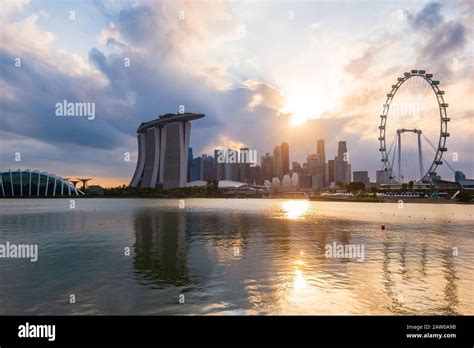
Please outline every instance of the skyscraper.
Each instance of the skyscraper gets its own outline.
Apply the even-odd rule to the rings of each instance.
[[[327,182],[326,175],[325,145],[324,139],[319,139],[317,142],[317,153],[315,154],[308,155],[307,160],[307,174],[311,174],[313,176],[318,176],[317,182],[318,189],[322,187]]]
[[[319,139],[317,142],[317,153],[321,162],[321,164],[325,165],[326,161],[325,154],[325,143],[324,139]]]
[[[190,171],[190,177],[189,182],[200,180],[203,180],[203,165],[202,157],[197,157],[192,160],[190,164],[189,173]]]
[[[347,148],[346,141],[338,141],[338,154],[334,160],[334,182],[341,182],[346,184],[350,183],[351,179],[351,166],[348,162]]]
[[[239,154],[241,163],[237,166],[239,167],[238,181],[242,182],[247,183],[249,178],[249,167],[250,169],[249,162],[250,158],[249,157],[249,148],[241,148]]]
[[[346,141],[339,141],[338,144],[338,153],[337,158],[343,160],[345,157],[347,153],[347,146]]]
[[[282,174],[283,175],[288,174],[290,170],[289,163],[289,145],[285,142],[283,142],[280,147],[281,158]]]
[[[215,166],[214,164],[215,170],[215,178],[218,180],[224,180],[225,178],[225,165],[224,163],[220,163],[218,162],[219,154],[221,150],[217,149],[215,149],[214,152],[214,160]]]
[[[301,174],[302,170],[301,164],[295,161],[293,162],[292,163],[292,172],[294,173]]]
[[[328,185],[329,187],[331,183],[335,182],[335,176],[334,172],[335,168],[335,160],[329,160],[327,164],[327,179]]]
[[[257,185],[263,185],[263,181],[262,177],[261,166],[257,165],[255,166],[247,168],[249,169],[248,179],[247,177],[247,183],[251,184],[252,185],[256,184]]]
[[[186,114],[168,114],[160,116],[159,118],[149,122],[143,123],[137,128],[138,152],[138,159],[136,169],[133,177],[130,183],[131,187],[149,187],[154,188],[160,185],[164,188],[184,187],[187,180],[188,152],[191,128],[190,121],[204,117],[204,114],[184,113]]]
[[[353,174],[353,181],[356,182],[361,182],[365,184],[367,186],[369,183],[368,171],[354,171]]]
[[[274,175],[273,172],[273,156],[272,156],[268,153],[267,152],[264,156],[261,157],[261,171],[262,179],[271,181]]]
[[[273,153],[273,176],[281,179],[282,177],[282,165],[281,150],[280,146],[275,146]]]
[[[203,154],[202,157],[202,163],[203,171],[202,169],[203,175],[202,180],[207,181],[207,180],[216,179],[216,173],[214,159],[212,156],[207,155]]]

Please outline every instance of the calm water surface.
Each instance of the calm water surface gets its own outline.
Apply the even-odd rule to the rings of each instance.
[[[337,203],[277,200],[215,199],[187,199],[182,210],[178,200],[128,199],[77,199],[75,209],[70,209],[68,199],[30,200],[0,200],[0,243],[38,244],[39,258],[36,263],[26,259],[0,259],[0,314],[271,314],[397,314],[474,314],[474,235],[472,205],[405,204],[401,210],[397,204]],[[325,246],[334,242],[341,244],[364,245],[364,260],[325,257]],[[69,303],[71,293],[76,296],[76,304]],[[124,255],[128,246],[131,255]],[[179,303],[181,293],[185,303]]]

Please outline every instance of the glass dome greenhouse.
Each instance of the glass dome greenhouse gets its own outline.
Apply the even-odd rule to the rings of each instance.
[[[49,173],[45,172],[26,170],[19,170],[15,171],[8,171],[0,172],[0,195],[4,197],[36,197],[59,196],[74,196],[85,195],[82,191],[78,189],[71,183],[65,179]]]

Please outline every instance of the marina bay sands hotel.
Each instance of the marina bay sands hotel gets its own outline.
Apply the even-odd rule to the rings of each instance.
[[[140,124],[137,130],[138,148],[138,159],[136,169],[130,184],[131,187],[152,188],[161,187],[165,189],[185,186],[187,177],[188,152],[191,129],[191,125],[190,121],[204,117],[204,114],[186,113],[181,114],[165,114],[154,120]]]

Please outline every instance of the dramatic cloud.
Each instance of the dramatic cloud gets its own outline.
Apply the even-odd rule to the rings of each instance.
[[[466,131],[463,126],[472,115],[472,106],[465,103],[472,90],[472,50],[468,50],[469,34],[466,27],[472,8],[438,3],[417,4],[406,8],[387,4],[372,4],[369,11],[356,11],[361,3],[342,7],[337,4],[303,3],[292,4],[164,1],[137,1],[125,2],[98,1],[78,3],[75,7],[76,19],[71,22],[68,5],[55,7],[22,1],[10,1],[3,5],[0,17],[0,103],[1,169],[22,167],[52,171],[60,175],[91,176],[106,184],[127,183],[135,167],[137,147],[135,130],[140,123],[169,112],[177,112],[181,104],[189,112],[203,112],[207,117],[193,123],[191,144],[195,155],[212,152],[215,147],[247,146],[258,150],[259,156],[272,151],[275,145],[287,140],[290,145],[291,160],[304,161],[307,154],[315,151],[317,139],[321,137],[327,140],[327,158],[334,156],[337,140],[347,140],[354,170],[379,170],[377,131],[379,110],[389,87],[401,73],[415,67],[425,67],[441,79],[450,99],[450,112],[454,121],[451,129],[473,135],[472,127]],[[59,117],[55,115],[55,104],[64,100],[75,102],[95,102],[96,116],[93,121],[83,117]],[[452,147],[467,158],[466,139],[459,136],[449,140]],[[298,126],[290,125],[291,112],[302,112],[310,121]],[[22,164],[13,161],[15,152],[22,152]],[[289,102],[296,101],[298,111],[289,110]],[[471,175],[468,161],[460,167]],[[372,11],[377,20],[367,27]],[[123,161],[127,152],[133,156],[130,162]],[[287,16],[290,9],[295,13],[293,20]],[[84,38],[78,35],[83,29],[88,31]]]
[[[420,40],[422,44],[417,50],[417,64],[433,71],[438,71],[442,78],[446,80],[452,78],[452,68],[453,60],[459,60],[458,56],[463,55],[463,51],[467,43],[467,30],[463,23],[463,16],[455,20],[446,20],[441,13],[443,9],[443,3],[431,2],[425,5],[420,11],[414,14],[407,12],[408,21],[413,29],[420,32]]]

